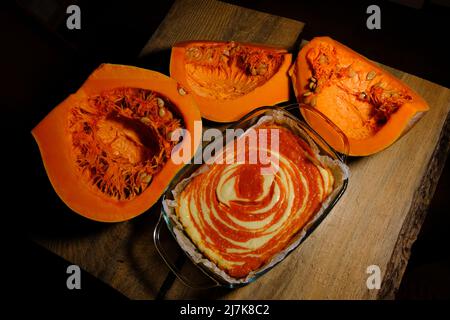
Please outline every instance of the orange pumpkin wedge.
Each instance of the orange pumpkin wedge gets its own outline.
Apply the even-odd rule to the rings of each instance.
[[[429,108],[426,102],[410,88],[392,75],[364,57],[329,37],[319,37],[312,40],[301,49],[295,62],[289,72],[291,77],[295,93],[298,101],[310,105],[323,113],[345,133],[349,141],[350,155],[357,156],[363,156],[373,154],[387,148],[410,129],[425,113]],[[342,153],[341,139],[332,134],[323,120],[310,113],[303,112],[304,119],[336,149]]]
[[[157,201],[167,185],[183,164],[174,164],[170,157],[170,151],[178,141],[171,141],[169,130],[186,129],[192,138],[183,140],[179,143],[191,143],[190,149],[193,155],[200,142],[201,135],[194,135],[194,121],[201,121],[200,113],[192,97],[182,91],[176,81],[160,73],[130,66],[104,64],[95,70],[76,93],[71,95],[50,112],[32,131],[34,137],[39,147],[44,165],[52,185],[58,195],[72,210],[89,219],[105,222],[117,222],[130,219],[146,211]]]
[[[170,75],[184,86],[193,96],[199,107],[202,117],[217,122],[227,122],[236,121],[253,109],[266,105],[272,105],[289,100],[289,80],[288,71],[292,61],[292,55],[283,49],[259,45],[233,42],[198,41],[177,43],[172,49],[170,64]]]

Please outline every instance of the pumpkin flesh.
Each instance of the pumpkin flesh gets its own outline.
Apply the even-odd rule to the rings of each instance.
[[[345,133],[349,141],[350,155],[367,155],[375,153],[389,146],[410,128],[428,110],[428,106],[424,100],[411,89],[393,76],[370,61],[343,45],[327,37],[321,37],[314,39],[301,50],[295,63],[289,72],[291,76],[298,101],[312,106],[324,114]],[[330,132],[326,132],[320,119],[309,114],[302,114],[313,128],[321,134],[330,136]],[[336,138],[329,138],[331,146],[342,152]]]
[[[289,100],[289,78],[287,73],[291,62],[291,55],[286,50],[258,45],[244,44],[233,42],[219,42],[197,41],[178,43],[172,49],[170,68],[171,77],[178,81],[192,93],[200,109],[202,116],[207,119],[219,122],[228,122],[237,120],[253,109],[265,105],[270,105]]]
[[[69,130],[72,140],[72,149],[81,173],[88,182],[110,197],[120,200],[128,200],[137,196],[150,185],[152,177],[158,173],[170,157],[172,149],[177,142],[168,139],[171,132],[182,128],[182,120],[174,117],[173,112],[174,108],[168,99],[149,90],[130,88],[117,88],[89,97],[86,105],[79,105],[72,108],[69,120]]]

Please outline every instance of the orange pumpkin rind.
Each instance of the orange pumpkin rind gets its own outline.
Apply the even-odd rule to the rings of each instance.
[[[190,133],[192,139],[180,143],[191,143],[190,150],[193,156],[200,143],[200,135],[194,136],[194,124],[197,120],[201,124],[201,117],[195,102],[189,94],[183,95],[179,94],[179,86],[176,81],[160,73],[135,67],[109,64],[103,64],[95,70],[78,91],[67,98],[55,108],[31,131],[38,145],[46,171],[53,188],[66,205],[79,214],[93,220],[105,222],[117,222],[130,219],[146,211],[157,201],[167,185],[184,164],[175,164],[169,157],[158,173],[153,177],[148,187],[137,196],[129,200],[119,200],[111,197],[101,192],[94,186],[88,184],[82,175],[74,159],[70,132],[68,126],[68,119],[74,106],[85,103],[89,96],[96,95],[107,90],[124,87],[145,89],[158,93],[168,98],[173,104],[182,118],[185,129]]]

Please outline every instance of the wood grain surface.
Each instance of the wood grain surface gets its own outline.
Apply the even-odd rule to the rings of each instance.
[[[349,165],[351,170],[348,188],[341,200],[317,229],[298,249],[274,269],[255,282],[245,287],[233,290],[219,288],[204,290],[194,290],[186,287],[170,273],[156,252],[151,236],[159,213],[158,204],[143,215],[131,221],[107,226],[88,233],[70,237],[35,236],[36,241],[53,252],[76,264],[131,298],[164,298],[169,299],[192,298],[251,299],[363,299],[392,298],[399,285],[410,254],[410,249],[418,234],[439,177],[449,149],[449,130],[450,90],[409,74],[386,67],[391,72],[418,92],[430,104],[430,110],[414,128],[391,147],[373,156],[349,159]],[[297,47],[303,23],[211,0],[180,0],[174,4],[167,16],[141,53],[143,57],[166,51],[177,41],[195,39],[235,40],[276,45],[292,49]],[[380,266],[383,279],[380,290],[369,290],[366,285],[367,269],[371,265]]]

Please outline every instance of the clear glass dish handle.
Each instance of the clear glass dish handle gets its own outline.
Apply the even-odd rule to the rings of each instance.
[[[328,146],[337,152],[337,154],[342,162],[346,163],[349,152],[349,143],[348,138],[344,132],[332,121],[325,115],[317,109],[308,105],[300,103],[293,103],[295,104],[290,104],[280,107],[287,111],[297,108],[301,110],[306,110],[314,114],[322,119],[334,132],[338,134],[342,143],[342,151],[338,151],[333,148],[322,135],[315,130],[308,124],[309,129],[322,139]]]
[[[289,111],[296,109],[300,110],[305,110],[317,116],[329,126],[339,137],[341,141],[343,150],[339,151],[332,147],[323,136],[306,123],[307,127],[318,137],[332,150],[336,152],[336,154],[342,162],[347,163],[347,158],[349,154],[349,142],[347,137],[345,133],[325,115],[321,112],[315,108],[305,104],[301,103],[291,103],[289,104],[282,104],[274,106],[266,106],[254,109],[254,110],[247,114],[237,121],[238,123],[243,122],[255,116],[256,114],[264,112],[271,109],[275,110],[278,109]],[[292,117],[296,118],[293,114]]]
[[[171,258],[169,256],[161,243],[160,234],[161,236],[161,230],[163,227],[167,227],[164,219],[163,214],[161,214],[158,221],[153,233],[153,238],[155,246],[158,252],[166,264],[172,272],[184,285],[193,289],[208,289],[221,286],[219,282],[204,272],[202,271],[204,275],[211,283],[211,285],[201,284],[203,283],[197,283],[189,279],[182,274],[181,268],[177,266],[178,262]],[[190,261],[184,252],[181,252],[180,255],[183,258]],[[171,234],[170,241],[176,241]]]

